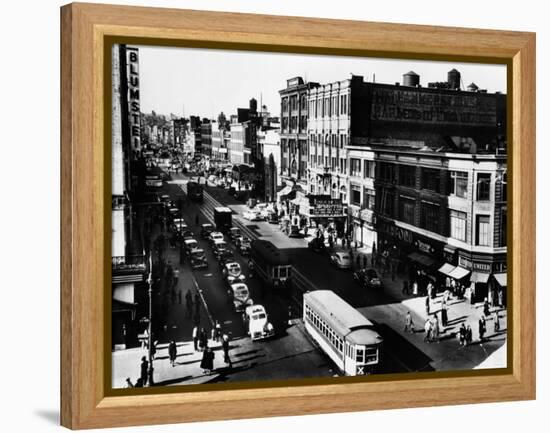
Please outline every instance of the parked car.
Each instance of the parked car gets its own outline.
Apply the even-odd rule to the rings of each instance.
[[[248,220],[251,221],[260,221],[263,219],[258,211],[248,209],[243,212],[243,217]]]
[[[174,231],[180,231],[180,232],[188,228],[188,227],[183,218],[174,218],[172,221],[172,227]]]
[[[237,277],[242,274],[242,270],[240,265],[238,262],[234,261],[230,261],[225,263],[222,273],[226,277],[228,276]]]
[[[247,306],[243,315],[244,323],[248,333],[253,341],[263,339],[269,338],[275,335],[275,330],[272,324],[268,321],[268,317],[265,308],[261,305],[257,304],[248,306]]]
[[[375,269],[371,268],[362,269],[354,272],[353,276],[354,280],[358,282],[362,286],[366,288],[381,289],[383,288],[383,284]]]
[[[224,237],[222,233],[220,232],[214,231],[212,232],[211,232],[208,239],[212,246],[213,246],[216,241],[223,241],[224,239]]]
[[[201,225],[201,227],[200,234],[202,238],[208,238],[210,234],[214,231],[214,227],[213,225],[208,223],[205,223]]]
[[[189,255],[190,264],[192,269],[208,268],[208,261],[207,261],[205,253],[203,249],[198,248],[193,250],[192,250]]]
[[[229,229],[228,234],[229,237],[232,242],[235,243],[238,237],[242,236],[241,231],[240,229],[236,227],[233,227]]]
[[[330,256],[331,263],[340,269],[350,269],[352,264],[351,261],[351,257],[348,252],[339,251],[334,253]]]
[[[198,243],[195,239],[191,238],[184,240],[183,246],[185,254],[190,257],[191,252],[196,249],[198,249]]]
[[[254,304],[253,300],[250,298],[250,294],[247,285],[243,283],[236,283],[230,285],[229,291],[229,296],[232,303],[236,312],[243,312],[246,308],[246,307]]]

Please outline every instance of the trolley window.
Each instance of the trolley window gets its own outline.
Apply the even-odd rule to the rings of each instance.
[[[361,363],[365,362],[364,355],[364,348],[362,347],[357,347],[356,350],[356,361],[357,363]]]

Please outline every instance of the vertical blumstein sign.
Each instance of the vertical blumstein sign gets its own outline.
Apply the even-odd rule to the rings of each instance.
[[[139,56],[137,48],[129,47],[126,48],[127,58],[128,92],[128,110],[130,129],[130,139],[131,149],[135,151],[141,149],[140,118],[140,100],[139,77]]]

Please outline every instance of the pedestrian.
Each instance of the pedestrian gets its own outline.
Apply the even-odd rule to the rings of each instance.
[[[214,353],[212,349],[207,347],[206,347],[201,361],[200,366],[203,370],[203,374],[211,374],[213,367]]]
[[[424,338],[424,342],[431,343],[431,334],[432,326],[431,322],[429,318],[427,318],[425,322],[424,328],[425,334]]]
[[[426,315],[429,315],[430,313],[430,295],[426,296],[425,303]]]
[[[408,281],[404,280],[403,279],[402,288],[402,294],[404,295],[408,295],[409,293],[409,285]]]
[[[415,281],[413,281],[413,285],[412,290],[413,296],[417,296],[418,294],[418,283],[415,279]]]
[[[198,332],[198,326],[194,326],[192,333],[193,342],[194,346],[194,351],[198,351],[198,341],[199,337]]]
[[[478,322],[478,326],[479,338],[480,342],[482,342],[484,341],[485,329],[485,324],[483,318],[484,317],[481,317]]]
[[[500,324],[498,311],[494,311],[493,316],[494,332],[495,334],[498,333],[500,330]]]
[[[144,355],[141,359],[141,369],[140,378],[144,386],[145,385],[147,384],[148,374],[148,366],[149,364],[145,356]]]
[[[405,320],[404,332],[407,332],[414,333],[414,325],[412,317],[410,311],[407,311],[406,315]]]
[[[177,348],[176,343],[172,340],[171,339],[168,350],[170,362],[172,367],[174,368],[177,355]]]
[[[443,304],[441,310],[441,316],[442,326],[445,327],[447,326],[448,322],[448,313],[446,304]]]
[[[136,380],[135,388],[140,388],[144,387],[143,379],[141,377]]]
[[[459,329],[459,340],[460,346],[465,346],[466,344],[467,334],[467,330],[464,324],[465,323],[462,323]]]
[[[227,334],[222,335],[222,347],[224,355],[224,363],[229,365],[230,368],[232,368],[232,362],[229,355],[229,351],[230,347],[229,342],[229,338]]]
[[[437,313],[436,312],[433,316],[432,323],[432,340],[439,342],[439,338],[440,330],[439,321],[437,315]]]
[[[489,305],[487,297],[484,298],[483,310],[483,314],[487,317],[489,317],[490,313]]]
[[[201,351],[205,350],[208,344],[207,333],[203,326],[200,331],[199,334],[199,347]]]
[[[131,380],[130,377],[127,377],[126,380],[125,388],[134,388],[134,385]]]
[[[434,286],[431,281],[430,281],[427,286],[427,293],[428,297],[432,299],[435,297],[435,293]]]
[[[472,342],[472,330],[470,325],[468,324],[466,327],[466,344],[471,344]]]

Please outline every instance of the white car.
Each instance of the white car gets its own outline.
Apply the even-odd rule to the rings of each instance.
[[[254,210],[247,210],[243,212],[243,217],[248,220],[251,221],[261,221],[262,219],[260,213]]]
[[[243,283],[235,283],[230,286],[229,293],[231,299],[236,312],[243,312],[248,305],[253,305],[253,301],[250,297],[250,294],[247,285]]]
[[[209,236],[209,240],[212,245],[217,241],[222,241],[224,240],[224,236],[223,233],[214,231],[216,232],[211,232]]]
[[[341,252],[336,252],[331,255],[330,259],[333,264],[340,269],[350,269],[352,266],[351,259],[351,255],[350,257],[349,253],[340,251]]]
[[[268,317],[265,308],[261,305],[256,304],[246,307],[244,315],[244,322],[248,329],[248,333],[253,341],[261,339],[265,339],[273,336],[275,332],[273,325],[268,321]]]
[[[224,276],[237,277],[241,275],[242,271],[241,267],[239,263],[234,261],[233,261],[226,263],[224,266],[223,272]]]

